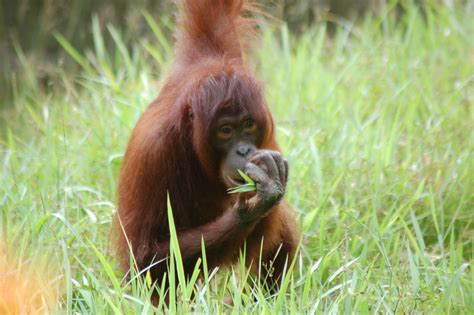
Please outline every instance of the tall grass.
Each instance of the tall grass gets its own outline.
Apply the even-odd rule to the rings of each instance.
[[[474,185],[473,168],[474,84],[472,2],[466,4],[452,9],[434,5],[422,15],[414,6],[406,5],[407,14],[397,23],[391,6],[379,17],[368,16],[360,25],[341,24],[334,37],[328,37],[324,25],[317,25],[296,39],[283,27],[263,32],[254,65],[266,84],[266,94],[278,126],[278,139],[290,163],[290,181],[287,198],[297,211],[304,239],[300,255],[287,279],[288,288],[271,296],[245,269],[241,261],[231,268],[208,270],[204,255],[198,267],[204,276],[185,279],[180,266],[179,251],[174,240],[168,280],[178,284],[176,290],[169,293],[170,305],[159,304],[159,309],[169,308],[172,312],[225,313],[474,313],[473,236]],[[101,313],[153,313],[149,300],[154,284],[132,272],[129,282],[118,269],[110,236],[111,222],[115,209],[117,175],[124,149],[132,127],[148,103],[156,96],[171,58],[171,45],[162,35],[170,30],[147,14],[143,16],[156,36],[156,41],[138,40],[131,49],[124,45],[120,32],[110,25],[106,33],[100,33],[95,18],[92,23],[94,51],[82,52],[59,33],[54,34],[57,40],[82,69],[82,73],[64,73],[62,83],[47,94],[26,84],[16,84],[14,109],[0,113],[0,237],[16,261],[29,263],[34,257],[47,256],[53,266],[62,266],[55,271],[63,294],[52,308],[60,312]],[[112,51],[103,45],[105,35],[113,39],[115,47]],[[234,307],[223,305],[223,299],[231,296]]]

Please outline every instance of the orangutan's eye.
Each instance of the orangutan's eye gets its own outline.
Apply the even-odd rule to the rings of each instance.
[[[217,133],[218,138],[222,140],[228,140],[231,138],[232,138],[234,131],[231,125],[225,125],[221,127],[220,127]]]
[[[244,124],[244,132],[248,133],[252,133],[256,131],[257,127],[256,123],[252,120],[248,119]]]

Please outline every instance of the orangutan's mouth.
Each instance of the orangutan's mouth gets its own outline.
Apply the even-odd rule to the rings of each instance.
[[[224,179],[224,181],[227,187],[230,188],[240,186],[245,184],[245,181],[240,176],[238,177],[225,176]]]

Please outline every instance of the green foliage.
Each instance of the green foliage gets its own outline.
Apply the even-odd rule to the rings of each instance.
[[[229,194],[232,194],[246,192],[255,191],[256,189],[256,183],[246,174],[242,171],[238,170],[239,175],[244,179],[245,183],[239,186],[230,188],[227,190]]]
[[[367,16],[360,25],[341,25],[333,37],[328,37],[325,28],[319,24],[295,39],[285,28],[263,32],[255,66],[266,84],[266,95],[275,117],[279,142],[291,166],[287,199],[296,209],[304,236],[301,255],[285,278],[287,289],[274,295],[268,293],[244,267],[242,260],[232,268],[210,271],[204,258],[196,268],[204,271],[203,278],[185,279],[175,234],[171,242],[170,272],[165,280],[176,284],[176,291],[170,292],[170,312],[226,313],[474,313],[473,237],[474,184],[472,154],[474,147],[473,124],[474,83],[472,6],[468,4],[453,9],[434,5],[422,15],[414,6],[406,5],[406,13],[399,23],[390,7],[380,16]],[[124,45],[122,33],[111,26],[104,33],[92,22],[94,50],[85,53],[58,33],[55,37],[82,69],[71,82],[71,73],[61,73],[61,85],[44,92],[33,79],[15,86],[14,108],[0,112],[0,238],[20,262],[44,255],[63,268],[56,271],[63,292],[56,306],[58,313],[153,313],[149,298],[155,288],[164,296],[161,284],[152,284],[132,270],[128,281],[118,269],[110,234],[115,207],[117,176],[125,146],[132,128],[143,110],[156,96],[169,60],[171,45],[161,35],[163,25],[144,16],[158,40],[138,40],[131,50]],[[227,295],[233,299],[233,309],[221,303]],[[19,48],[17,52],[27,70],[28,62]],[[114,42],[113,48],[104,46],[105,38]]]

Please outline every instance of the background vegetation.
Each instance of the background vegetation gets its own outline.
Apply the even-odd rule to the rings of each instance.
[[[474,195],[473,158],[474,44],[473,1],[449,5],[434,1],[422,9],[410,2],[392,1],[376,14],[368,14],[355,23],[339,19],[330,37],[326,21],[314,23],[296,36],[284,24],[263,30],[252,64],[266,83],[266,94],[278,125],[278,137],[292,170],[287,197],[296,209],[304,236],[301,255],[284,281],[288,288],[272,296],[246,276],[241,264],[217,273],[206,269],[204,260],[199,267],[205,270],[203,279],[182,279],[178,253],[170,281],[180,282],[171,311],[207,313],[225,312],[238,314],[258,312],[325,313],[474,313],[473,224]],[[135,17],[149,35],[128,34],[121,24],[103,27],[104,11],[76,27],[60,28],[46,40],[38,39],[30,53],[15,41],[1,44],[12,44],[15,72],[7,76],[11,86],[11,100],[1,96],[4,107],[0,114],[0,237],[10,255],[11,265],[18,270],[40,265],[51,280],[43,286],[57,285],[58,299],[46,299],[53,310],[71,313],[152,313],[152,307],[148,301],[149,284],[140,280],[125,281],[117,268],[110,237],[111,221],[115,211],[115,192],[122,155],[132,128],[143,110],[158,93],[161,81],[172,58],[172,20],[151,10]],[[48,79],[42,80],[35,64],[44,54],[41,44],[54,39],[64,53],[64,62],[78,65],[63,67],[55,59]],[[233,297],[234,309],[221,304],[225,296]],[[77,44],[75,37],[79,28],[87,45]],[[80,10],[73,9],[67,21],[80,16]],[[193,290],[196,298],[189,302]]]
[[[0,64],[0,92],[5,97],[0,102],[0,108],[6,106],[10,103],[14,87],[18,81],[25,81],[25,75],[22,71],[21,60],[17,57],[20,53],[27,61],[36,82],[43,89],[47,90],[61,79],[60,69],[66,69],[70,72],[79,70],[67,55],[52,34],[59,31],[69,42],[82,51],[93,49],[93,31],[90,25],[93,18],[97,17],[97,25],[101,32],[106,32],[111,25],[120,33],[122,42],[129,48],[136,44],[136,37],[153,40],[153,33],[143,17],[143,12],[147,11],[167,27],[172,28],[175,8],[171,0],[101,0],[0,0]],[[381,15],[388,7],[395,11],[398,16],[402,15],[407,5],[416,3],[421,10],[438,5],[454,6],[454,2],[465,2],[465,0],[365,0],[255,0],[263,9],[278,20],[285,21],[291,31],[297,34],[305,31],[315,22],[327,22],[332,32],[337,24],[343,24],[367,14]],[[115,42],[107,35],[103,40],[106,47],[113,48]],[[163,35],[168,41],[172,41],[172,32],[164,32]]]

